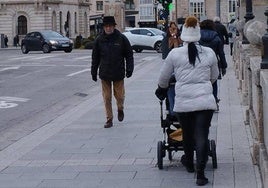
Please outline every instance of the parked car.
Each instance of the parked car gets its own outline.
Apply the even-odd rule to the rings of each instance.
[[[37,31],[28,33],[22,40],[21,43],[21,47],[22,53],[26,54],[30,51],[42,51],[45,53],[49,53],[52,51],[57,51],[61,50],[67,53],[71,52],[73,48],[73,41],[70,39],[54,31],[49,30],[46,30],[42,31]]]
[[[161,53],[162,52],[161,45],[163,37],[164,32],[158,29],[154,28],[126,28],[125,32],[122,33],[128,38],[128,39],[134,51],[138,52],[142,52],[144,50],[155,50],[159,53]]]

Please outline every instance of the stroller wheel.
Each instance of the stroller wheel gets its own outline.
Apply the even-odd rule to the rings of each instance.
[[[158,141],[157,148],[157,164],[159,169],[163,169],[163,159],[164,153],[163,155],[164,151],[163,145],[162,141]]]
[[[169,150],[168,153],[168,157],[171,162],[173,158],[172,157],[172,151]]]
[[[217,167],[217,160],[216,149],[216,145],[215,140],[211,140],[210,143],[211,153],[212,161],[212,165],[215,170]]]

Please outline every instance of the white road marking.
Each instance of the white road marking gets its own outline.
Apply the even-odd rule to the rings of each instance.
[[[15,67],[8,67],[0,69],[0,72],[8,70],[13,70],[21,68],[18,66]]]
[[[53,57],[55,56],[40,56],[38,57],[34,57],[30,59],[36,60],[48,58]]]
[[[26,102],[30,99],[25,98],[11,97],[7,96],[4,96],[0,97],[0,109],[3,108],[10,108],[18,106],[19,105],[13,102]]]
[[[89,65],[80,65],[74,64],[76,65],[65,65],[63,66],[70,67],[89,67]]]
[[[14,60],[18,60],[30,58],[32,57],[28,56],[21,56],[19,57],[10,58],[7,60],[11,61]]]
[[[77,60],[90,59],[91,59],[91,56],[84,56],[75,58]]]
[[[85,69],[83,70],[69,74],[70,75],[66,75],[69,77],[74,76],[81,73],[89,71],[91,71],[91,69]]]
[[[9,101],[22,102],[26,102],[30,100],[31,99],[25,98],[14,97],[4,96],[0,96],[0,100]]]
[[[16,65],[14,66],[25,67],[23,66],[28,66],[28,67],[32,66],[35,67],[33,66],[46,67],[50,67],[54,66],[54,67],[58,65],[49,64],[51,65],[36,63],[23,63],[25,64]],[[8,64],[3,64],[1,65],[0,66],[0,67],[9,66]]]

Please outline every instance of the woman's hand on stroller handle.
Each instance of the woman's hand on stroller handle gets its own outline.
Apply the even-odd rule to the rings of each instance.
[[[158,99],[162,101],[163,100],[167,97],[167,94],[168,88],[161,88],[159,85],[155,92],[155,96],[156,95]]]

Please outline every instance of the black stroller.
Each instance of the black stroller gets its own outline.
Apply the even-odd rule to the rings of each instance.
[[[159,169],[163,169],[163,159],[166,155],[166,151],[168,154],[168,158],[171,162],[172,158],[172,152],[183,151],[183,145],[182,143],[183,139],[182,134],[182,129],[180,124],[176,117],[172,114],[170,106],[171,104],[169,100],[173,100],[169,97],[166,97],[165,101],[160,101],[160,106],[161,110],[160,114],[161,118],[161,126],[163,130],[164,137],[164,141],[158,141],[157,146],[157,164]],[[216,146],[215,140],[208,140],[209,154],[210,157],[212,157],[212,165],[215,170],[217,167]],[[174,83],[170,83],[169,91],[167,92],[174,92],[175,83],[173,82]],[[163,102],[164,102],[166,106],[163,110]],[[166,111],[165,118],[164,117],[164,109]]]

